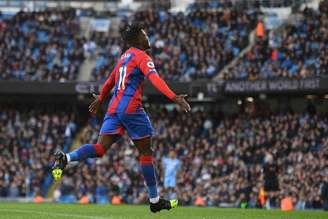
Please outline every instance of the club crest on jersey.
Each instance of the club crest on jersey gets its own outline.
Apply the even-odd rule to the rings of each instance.
[[[147,62],[147,66],[150,68],[155,68],[155,66],[153,62],[152,61],[148,61],[150,62]]]

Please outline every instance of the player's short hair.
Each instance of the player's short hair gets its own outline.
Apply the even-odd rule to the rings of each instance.
[[[123,27],[120,31],[122,39],[126,42],[130,44],[132,44],[136,42],[136,40],[141,33],[143,28],[141,24],[137,23],[132,23],[134,24],[128,24]]]

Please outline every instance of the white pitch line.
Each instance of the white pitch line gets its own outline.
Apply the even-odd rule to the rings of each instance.
[[[89,216],[78,214],[68,214],[62,213],[46,212],[30,210],[26,210],[12,209],[2,209],[4,208],[0,209],[0,212],[6,212],[23,213],[37,214],[48,215],[58,216],[71,217],[81,218],[92,219],[114,219],[111,217],[105,217],[93,216]]]

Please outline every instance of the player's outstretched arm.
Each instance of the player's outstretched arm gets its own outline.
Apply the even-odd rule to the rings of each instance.
[[[163,79],[159,77],[160,76],[156,73],[151,73],[148,78],[154,87],[170,99],[181,107],[185,112],[188,112],[192,109],[186,100],[187,95],[185,94],[181,95],[177,95],[171,90]]]
[[[158,75],[153,62],[151,58],[147,55],[143,55],[141,56],[140,57],[140,62],[139,67],[143,73],[150,81],[154,87],[171,100],[179,105],[185,112],[188,112],[192,109],[186,100],[187,95],[177,95],[171,90],[163,79]]]

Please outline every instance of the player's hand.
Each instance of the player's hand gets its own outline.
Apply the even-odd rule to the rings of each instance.
[[[93,94],[94,99],[95,98],[91,104],[89,106],[89,112],[91,112],[91,114],[96,115],[96,112],[97,114],[99,108],[101,105],[101,104],[98,97],[99,97],[99,95]]]
[[[185,98],[189,95],[184,94],[182,95],[176,95],[174,99],[173,100],[175,103],[179,105],[182,109],[183,110],[186,112],[190,112],[191,108],[189,104],[186,100]]]

